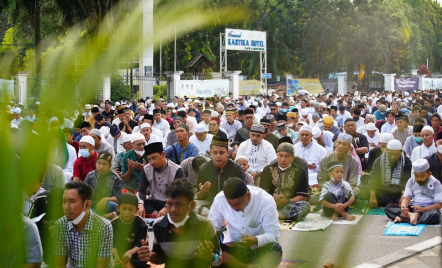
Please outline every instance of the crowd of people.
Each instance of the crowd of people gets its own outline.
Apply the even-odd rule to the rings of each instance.
[[[13,137],[50,135],[54,153],[39,179],[24,188],[22,212],[26,235],[26,262],[39,267],[41,263],[53,267],[148,267],[148,262],[173,267],[277,267],[282,260],[282,249],[279,243],[280,220],[299,221],[321,204],[324,215],[333,219],[355,220],[349,205],[366,200],[371,208],[383,206],[391,221],[415,224],[439,224],[441,219],[442,197],[442,143],[441,96],[438,91],[363,93],[356,92],[345,94],[297,94],[293,96],[263,95],[254,96],[199,98],[176,97],[168,103],[163,99],[104,101],[82,106],[78,103],[59,111],[38,102],[27,107],[6,105],[11,117],[10,133]],[[153,224],[153,244],[148,243],[148,219],[156,219]]]

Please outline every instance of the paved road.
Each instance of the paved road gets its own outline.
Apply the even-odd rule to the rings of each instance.
[[[305,232],[293,231],[281,231],[280,243],[283,249],[283,259],[301,260],[306,261],[298,266],[300,268],[317,268],[329,262],[333,263],[341,268],[352,267],[362,264],[395,252],[409,246],[419,243],[437,236],[441,235],[442,227],[426,227],[420,237],[396,236],[383,236],[382,234],[388,221],[386,216],[366,215],[355,225],[331,225],[324,231]],[[152,244],[153,236],[152,232],[149,232],[149,240],[151,246]]]
[[[307,232],[289,231],[281,231],[281,237],[280,242],[284,251],[283,258],[304,260],[305,262],[297,267],[304,268],[311,268],[321,267],[326,263],[330,262],[342,268],[347,267],[353,267],[358,265],[392,253],[407,247],[432,238],[441,235],[442,228],[427,226],[419,237],[401,236],[383,236],[382,234],[386,228],[385,226],[388,220],[386,216],[365,215],[356,225],[331,225],[324,231]]]

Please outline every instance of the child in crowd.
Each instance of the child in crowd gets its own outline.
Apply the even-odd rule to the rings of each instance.
[[[118,175],[111,169],[112,155],[107,152],[100,152],[97,158],[96,165],[96,169],[88,173],[85,179],[85,183],[89,184],[93,188],[94,192],[92,203],[92,208],[96,210],[98,213],[106,218],[111,219],[117,216],[116,214],[117,210],[116,208],[118,196],[122,193],[122,181]]]
[[[130,193],[119,195],[118,200],[119,205],[117,206],[120,216],[112,220],[111,223],[113,231],[113,254],[116,267],[133,267],[137,268],[150,267],[145,263],[141,262],[138,257],[138,253],[139,249],[142,245],[142,240],[148,241],[148,227],[144,220],[135,213],[138,211],[138,199],[134,194]]]
[[[355,199],[354,194],[350,185],[348,182],[343,180],[343,175],[344,169],[342,164],[338,162],[331,162],[327,168],[329,178],[330,176],[330,181],[327,181],[323,186],[321,194],[319,200],[321,202],[325,216],[329,217],[333,220],[338,220],[338,217],[341,216],[346,220],[351,221],[356,218],[348,212],[349,206],[353,203]]]
[[[288,136],[288,130],[286,124],[283,122],[277,124],[278,138],[282,138]]]
[[[237,155],[235,159],[235,162],[240,165],[244,172],[245,177],[245,181],[247,185],[251,185],[254,186],[254,180],[252,175],[248,172],[247,171],[249,167],[247,157],[246,157],[242,155]]]
[[[429,162],[425,159],[419,159],[413,163],[413,175],[407,182],[400,206],[396,205],[388,205],[385,210],[387,216],[396,223],[405,222],[409,223],[413,225],[420,224],[438,224],[441,222],[440,215],[441,217],[442,199],[442,187],[440,182],[435,177],[431,175]]]

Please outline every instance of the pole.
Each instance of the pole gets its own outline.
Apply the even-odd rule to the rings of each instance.
[[[160,57],[159,61],[160,69],[159,67],[160,76],[160,80],[162,80],[162,47],[161,32],[160,34]]]
[[[175,31],[174,46],[174,72],[176,72],[176,29],[175,27]]]
[[[222,34],[220,31],[220,67],[219,69],[221,74],[222,72],[222,60],[223,62],[222,55],[222,48],[223,50],[222,45]]]

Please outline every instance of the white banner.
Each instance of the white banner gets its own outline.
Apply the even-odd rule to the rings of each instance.
[[[213,97],[214,95],[221,96],[227,96],[229,93],[229,79],[217,79],[215,80],[180,80],[178,84],[178,89],[177,95],[181,97],[185,96],[190,97]]]
[[[238,29],[234,29],[226,28],[225,33],[226,46],[226,50],[231,50],[254,51],[266,51],[266,32],[258,31],[251,31]]]
[[[442,89],[442,79],[424,78],[424,90],[432,89],[430,90],[440,89],[438,90]]]

